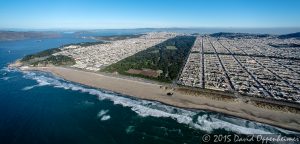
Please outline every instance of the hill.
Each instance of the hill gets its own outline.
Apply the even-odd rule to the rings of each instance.
[[[220,33],[216,33],[210,34],[210,36],[215,37],[219,37],[234,38],[252,38],[257,37],[259,38],[272,36],[268,34],[257,34],[241,33],[234,33],[222,32],[218,32]]]
[[[278,38],[283,39],[291,38],[295,38],[299,39],[300,37],[300,32],[296,32],[296,33],[287,34],[283,35],[279,35]]]
[[[38,38],[38,39],[43,38],[54,38],[62,36],[58,33],[54,32],[23,32],[7,31],[0,31],[0,41],[15,40],[21,40],[25,39]]]

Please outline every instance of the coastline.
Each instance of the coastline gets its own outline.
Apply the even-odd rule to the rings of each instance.
[[[287,129],[296,131],[300,131],[300,114],[274,110],[257,107],[250,103],[246,103],[242,101],[226,100],[219,100],[208,98],[205,93],[198,95],[194,95],[188,94],[178,90],[177,88],[170,88],[165,85],[145,82],[132,79],[128,79],[121,77],[117,77],[109,76],[97,73],[84,71],[70,68],[60,67],[29,67],[21,70],[33,70],[49,72],[57,76],[73,82],[74,82],[93,87],[112,91],[130,96],[137,98],[142,99],[153,101],[158,101],[165,104],[177,107],[191,109],[198,109],[211,111],[218,112],[237,117],[268,124]],[[172,93],[172,95],[167,95],[167,93]]]

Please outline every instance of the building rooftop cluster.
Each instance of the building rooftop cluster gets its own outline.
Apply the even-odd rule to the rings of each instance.
[[[269,56],[285,58],[300,58],[300,53],[299,49],[300,45],[300,40],[296,39],[288,39],[268,38],[257,38],[255,39],[233,39],[235,40],[229,39],[224,39],[224,40],[234,44],[234,45],[239,46],[246,52],[249,54],[254,55],[258,55]],[[289,46],[287,45],[291,45],[292,44],[298,45],[298,47]],[[278,45],[278,47],[274,47],[274,45]]]
[[[177,83],[185,86],[223,91],[231,91],[240,96],[245,95],[287,100],[300,102],[300,40],[294,39],[279,39],[275,37],[253,38],[233,38],[202,36],[197,36],[193,46],[190,51],[189,55]],[[134,38],[123,40],[112,41],[107,43],[88,46],[73,45],[64,47],[61,52],[56,53],[55,55],[64,55],[69,56],[75,59],[76,63],[73,67],[92,71],[97,71],[104,67],[117,62],[136,53],[158,44],[166,40],[178,35],[174,33],[160,32],[153,32]]]
[[[202,37],[197,37],[181,75],[178,80],[179,84],[188,86],[225,91],[232,91],[244,95],[263,97],[268,97],[278,99],[282,99],[300,102],[300,49],[297,47],[292,47],[299,45],[300,40],[294,39],[280,39],[268,37],[266,38],[242,38],[236,39],[218,38],[206,36]],[[275,46],[279,44],[279,48]]]
[[[103,67],[117,62],[136,53],[158,44],[168,39],[175,37],[177,33],[159,32],[153,32],[141,36],[137,38],[133,38],[129,39],[113,41],[104,44],[100,44],[89,46],[85,46],[73,45],[62,48],[62,51],[58,53],[55,53],[55,55],[64,55],[69,56],[75,59],[76,63],[73,67],[93,71],[98,71]]]
[[[195,87],[203,87],[202,84],[203,84],[202,81],[201,77],[202,71],[201,67],[202,61],[201,59],[202,55],[198,54],[202,52],[201,45],[201,37],[197,37],[192,48],[189,56],[186,62],[186,66],[183,68],[180,79],[178,80],[182,83],[185,83],[186,86]]]

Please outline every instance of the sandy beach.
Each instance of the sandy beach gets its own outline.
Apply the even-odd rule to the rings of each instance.
[[[206,110],[218,112],[238,117],[260,122],[280,127],[291,130],[300,131],[300,114],[274,110],[257,107],[252,104],[241,101],[225,101],[212,99],[205,96],[205,94],[198,96],[186,94],[175,89],[165,89],[164,85],[139,81],[133,79],[129,79],[104,75],[102,74],[78,70],[69,68],[59,67],[35,67],[33,68],[29,68],[26,70],[38,70],[43,71],[50,72],[57,76],[61,77],[67,80],[82,84],[93,87],[112,91],[134,97],[142,99],[158,101],[173,106],[185,108]],[[166,94],[168,93],[173,93],[172,96]]]

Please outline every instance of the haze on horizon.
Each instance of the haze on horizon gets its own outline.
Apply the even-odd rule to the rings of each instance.
[[[7,0],[0,2],[0,29],[18,28],[27,29],[104,29],[127,28],[157,28],[180,27],[194,28],[197,27],[214,28],[218,27],[227,28],[274,28],[278,27],[291,28],[300,28],[300,20],[298,15],[300,12],[300,1],[294,0],[250,0],[246,1],[238,0],[168,0],[161,1],[157,0],[67,0]]]

